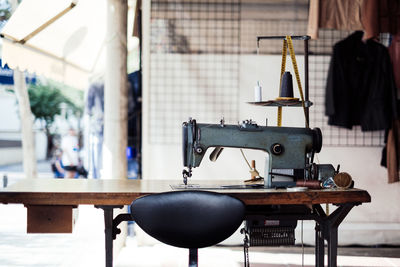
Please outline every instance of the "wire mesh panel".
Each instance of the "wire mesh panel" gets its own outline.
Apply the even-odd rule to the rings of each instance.
[[[311,127],[320,127],[324,136],[324,145],[331,146],[379,146],[383,145],[384,135],[384,131],[362,132],[358,125],[351,130],[328,125],[328,118],[325,114],[325,89],[329,66],[333,47],[335,43],[347,37],[352,32],[348,31],[328,30],[320,30],[318,39],[309,41],[309,98],[314,104],[310,109],[310,123]],[[242,9],[241,22],[241,54],[252,54],[256,53],[256,36],[293,35],[304,35],[307,33],[308,15],[308,0],[297,0],[275,1],[271,0],[259,1],[249,1],[243,0],[241,5]],[[281,54],[282,48],[282,40],[262,40],[259,50],[259,54],[264,55]],[[300,55],[304,53],[303,41],[297,41],[294,43],[296,55]]]
[[[227,123],[235,123],[239,120],[238,113],[239,104],[245,100],[239,98],[239,80],[243,73],[239,73],[241,56],[256,53],[256,36],[305,35],[307,31],[308,15],[308,0],[191,0],[187,1],[153,0],[151,4],[151,29],[150,110],[150,127],[149,131],[151,143],[180,143],[180,123],[192,116],[200,121],[217,123],[223,116]],[[325,86],[333,45],[348,36],[351,32],[332,30],[319,30],[319,40],[311,40],[309,48],[309,98],[314,104],[310,109],[310,126],[321,128],[324,136],[324,145],[337,146],[382,146],[384,137],[383,131],[362,132],[358,126],[350,130],[329,126],[325,114]],[[282,40],[263,40],[259,50],[260,55],[281,55]],[[303,41],[295,41],[296,55],[304,53]]]
[[[180,1],[158,0],[151,3],[151,31],[150,116],[150,143],[177,143],[181,141],[180,124],[191,116],[203,122],[217,122],[224,116],[228,122],[238,121],[239,85],[240,10],[240,0],[188,1]]]
[[[282,1],[268,0],[259,0],[257,1],[243,0],[241,5],[242,9],[241,20],[241,54],[256,54],[256,36],[302,35],[306,34],[307,30],[308,12],[308,0],[286,0]],[[262,43],[259,50],[259,54],[281,54],[282,44],[282,40],[269,40]],[[304,51],[303,42],[296,42],[296,52],[300,50],[300,54]]]

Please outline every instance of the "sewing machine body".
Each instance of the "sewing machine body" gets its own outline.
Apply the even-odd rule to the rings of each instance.
[[[190,120],[183,124],[183,156],[184,166],[188,168],[190,173],[192,168],[199,167],[208,148],[212,147],[216,148],[210,157],[214,162],[224,147],[241,148],[261,150],[267,152],[264,180],[264,184],[266,188],[277,187],[290,187],[295,185],[295,177],[289,177],[294,175],[287,175],[283,182],[275,178],[279,176],[272,171],[279,170],[299,170],[303,175],[302,179],[312,179],[311,164],[313,154],[320,151],[322,144],[322,136],[320,130],[316,129],[293,127],[281,127],[259,126],[250,120],[246,121],[239,125],[211,124],[199,124],[194,120]]]

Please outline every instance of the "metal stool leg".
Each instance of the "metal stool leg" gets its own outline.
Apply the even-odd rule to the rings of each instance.
[[[189,267],[197,267],[198,265],[198,249],[194,249],[192,248],[190,249],[189,250]]]

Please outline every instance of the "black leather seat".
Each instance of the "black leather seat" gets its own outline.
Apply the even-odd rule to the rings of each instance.
[[[244,220],[245,206],[243,202],[233,197],[227,195],[205,191],[173,191],[169,192],[150,195],[135,200],[131,205],[131,213],[133,218],[142,229],[151,236],[164,243],[170,245],[189,249],[189,266],[197,266],[197,249],[214,245],[221,242],[233,234]]]

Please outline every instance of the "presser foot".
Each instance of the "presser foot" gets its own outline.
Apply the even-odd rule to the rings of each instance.
[[[192,172],[190,167],[187,171],[185,168],[182,172],[183,177],[183,181],[184,185],[187,185],[187,179],[192,176]]]

